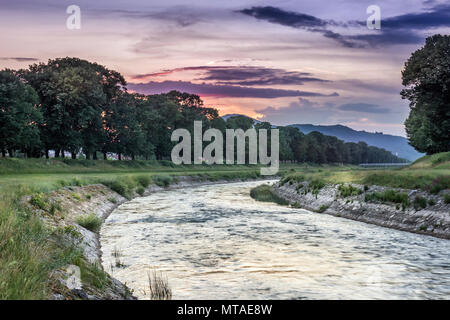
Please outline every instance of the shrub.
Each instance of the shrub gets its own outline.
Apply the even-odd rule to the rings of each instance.
[[[437,202],[433,199],[431,197],[428,201],[428,205],[430,206],[434,206],[436,203]]]
[[[107,186],[112,190],[123,196],[126,196],[127,194],[127,187],[123,182],[116,180],[112,182],[105,185]]]
[[[145,188],[143,186],[139,186],[136,190],[137,193],[141,196],[143,196],[145,191]]]
[[[75,200],[80,201],[82,201],[82,199],[80,195],[76,193],[75,193],[73,194],[72,195],[72,196]]]
[[[428,191],[432,194],[437,194],[441,191],[450,188],[450,176],[441,176],[436,178],[432,181],[432,183],[427,187],[427,191]]]
[[[277,195],[271,186],[265,184],[254,188],[250,190],[250,196],[254,199],[258,201],[267,202],[274,202],[281,205],[285,205],[289,204],[289,202]]]
[[[317,211],[318,213],[322,213],[328,209],[330,207],[327,205],[321,205],[319,209]]]
[[[99,231],[100,227],[102,223],[102,219],[93,213],[86,215],[84,215],[77,217],[76,222],[77,223],[81,226],[91,231],[95,232]]]
[[[47,210],[48,202],[48,200],[41,194],[35,194],[37,195],[33,195],[30,200],[30,204],[42,210]]]
[[[147,188],[151,183],[151,177],[146,175],[136,176],[136,180],[142,187]]]
[[[316,196],[316,199],[320,190],[325,186],[325,182],[324,181],[315,179],[310,182],[309,187],[310,188],[312,189],[312,194]]]
[[[444,197],[444,203],[446,204],[450,204],[450,194],[445,194]]]
[[[167,187],[172,183],[172,179],[170,176],[162,175],[158,175],[153,177],[153,180],[155,184],[161,187]]]
[[[379,192],[367,193],[365,196],[365,201],[367,202],[374,201],[378,201],[384,203],[389,203],[389,202],[402,204],[402,208],[404,209],[409,206],[410,202],[407,194],[396,191],[392,189],[388,189],[383,192]]]
[[[340,185],[338,188],[339,193],[340,191],[340,196],[344,198],[352,196],[356,196],[362,194],[363,192],[361,189],[357,188],[350,184],[351,185],[346,186],[344,185]]]
[[[115,204],[117,203],[117,199],[113,197],[111,197],[107,199],[112,203]]]
[[[422,209],[426,208],[427,206],[427,200],[424,198],[420,196],[416,196],[413,202],[413,206],[416,211]]]

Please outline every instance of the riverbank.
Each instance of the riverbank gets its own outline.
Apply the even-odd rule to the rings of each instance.
[[[314,181],[304,181],[284,180],[275,184],[272,188],[276,195],[287,201],[290,205],[319,213],[323,213],[394,229],[428,235],[441,238],[450,239],[450,204],[448,200],[449,195],[448,190],[443,190],[436,194],[431,194],[425,191],[353,184],[325,184]]]
[[[135,299],[132,291],[124,284],[114,278],[105,271],[102,266],[102,252],[99,237],[100,226],[111,213],[120,205],[136,197],[146,196],[159,191],[229,182],[231,180],[219,180],[213,181],[207,180],[203,177],[181,176],[162,182],[158,180],[154,183],[144,184],[146,187],[137,188],[125,197],[102,184],[98,184],[83,186],[67,186],[43,195],[26,196],[22,199],[23,205],[27,206],[34,215],[41,217],[43,222],[52,233],[55,240],[61,241],[63,246],[72,248],[74,252],[82,252],[73,261],[53,271],[51,277],[51,299],[57,299],[106,300],[115,299]]]

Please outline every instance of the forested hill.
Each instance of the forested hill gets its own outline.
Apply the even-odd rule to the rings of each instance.
[[[362,141],[367,143],[369,145],[385,149],[392,152],[394,155],[398,155],[398,157],[407,159],[413,161],[424,155],[415,150],[413,147],[408,144],[408,140],[404,137],[391,135],[380,133],[374,133],[363,131],[358,131],[342,125],[333,125],[327,126],[323,125],[301,124],[294,124],[290,125],[297,128],[302,132],[306,134],[315,131],[317,131],[323,134],[334,136],[346,142],[358,142]]]
[[[373,146],[384,149],[399,157],[410,161],[414,161],[424,155],[415,150],[413,147],[408,144],[408,140],[404,137],[391,135],[380,133],[374,133],[363,131],[358,131],[342,125],[328,125],[294,124],[289,126],[291,126],[299,129],[302,133],[307,134],[316,131],[328,136],[333,136],[345,142],[355,142],[353,143],[364,142],[371,146]],[[231,118],[241,116],[240,114],[228,114],[221,117],[225,120]],[[243,116],[253,120],[255,124],[261,123],[262,122],[244,115]]]

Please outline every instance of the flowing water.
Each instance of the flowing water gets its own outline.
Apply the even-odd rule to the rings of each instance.
[[[167,278],[173,292],[173,299],[399,299],[450,298],[450,241],[417,234],[408,233],[299,209],[254,201],[249,195],[250,189],[263,182],[244,182],[203,186],[160,192],[125,203],[112,213],[101,230],[101,238],[104,268],[131,287],[139,298],[148,298],[148,274],[152,269],[160,272]],[[115,267],[114,252],[119,252],[121,267]]]

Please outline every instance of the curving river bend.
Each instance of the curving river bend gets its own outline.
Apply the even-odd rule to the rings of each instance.
[[[144,292],[148,285],[148,271],[153,270],[161,271],[167,277],[173,292],[173,299],[426,299],[450,299],[450,241],[421,235],[403,232],[318,213],[254,201],[249,195],[250,188],[263,183],[259,181],[210,185],[159,192],[143,198],[137,198],[120,206],[109,217],[101,229],[101,238],[104,268],[132,288],[137,296],[142,299],[149,298]],[[125,266],[110,268],[116,262],[113,252],[120,253],[119,261]]]

